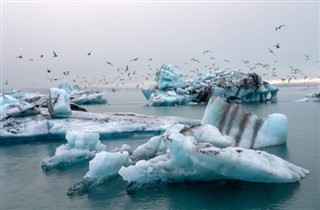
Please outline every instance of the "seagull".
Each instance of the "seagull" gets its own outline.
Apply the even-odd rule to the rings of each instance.
[[[148,61],[152,61],[152,58],[149,58]]]
[[[47,69],[47,73],[51,73],[52,69]]]
[[[61,78],[46,78],[50,80],[51,83],[53,80],[56,81],[63,78],[64,77],[59,77]]]
[[[212,53],[213,52],[209,50],[205,50],[205,52],[204,50],[202,54],[208,53]]]
[[[6,80],[5,85],[8,85],[8,80]]]
[[[91,50],[90,52],[88,52],[87,56],[90,56],[92,52]]]
[[[276,54],[269,48],[269,52],[273,54],[274,55]]]
[[[274,46],[278,49],[280,48],[279,42],[278,44],[277,42]]]
[[[30,59],[29,60],[29,61],[33,61],[33,58],[32,58]]]
[[[230,63],[231,63],[228,59],[224,59],[225,62]]]
[[[249,60],[241,60],[246,64],[250,63],[249,62]]]
[[[52,56],[54,57],[58,57],[58,56],[55,51],[52,51],[54,55]]]
[[[139,60],[138,59],[138,57],[136,58],[134,58],[130,60],[130,62],[135,61]]]
[[[282,28],[283,27],[287,26],[285,25],[281,25],[277,27],[276,26],[275,31],[276,31]]]
[[[309,56],[311,55],[304,54],[306,57],[305,61],[306,61],[310,60]]]
[[[40,55],[41,60],[44,56],[45,55]]]
[[[200,63],[200,61],[196,59],[192,58],[191,59],[192,61]]]
[[[22,59],[23,57],[24,56],[20,55],[15,58],[17,58]]]
[[[107,61],[106,62],[106,63],[112,66],[114,65],[110,62],[108,61]]]

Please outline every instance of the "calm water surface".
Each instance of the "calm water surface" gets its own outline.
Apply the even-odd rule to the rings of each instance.
[[[320,102],[296,103],[295,100],[303,97],[305,93],[315,92],[320,90],[298,87],[290,88],[282,88],[279,92],[278,102],[274,103],[244,105],[245,110],[256,114],[260,117],[264,117],[271,113],[284,113],[288,118],[288,137],[287,144],[263,149],[268,152],[275,154],[295,164],[310,170],[310,174],[298,183],[286,184],[263,184],[234,181],[219,181],[200,183],[193,183],[173,184],[136,190],[128,193],[126,189],[126,183],[119,179],[102,184],[85,195],[69,197],[65,194],[68,188],[81,180],[88,170],[88,162],[82,163],[63,169],[55,169],[45,173],[40,167],[42,159],[53,155],[56,148],[64,142],[50,142],[8,145],[0,145],[1,163],[1,189],[0,193],[1,209],[291,209],[320,209],[319,176],[319,158]],[[85,106],[91,112],[133,112],[150,115],[171,115],[201,119],[205,109],[205,105],[194,105],[171,107],[154,107],[146,106],[142,94],[136,90],[123,90],[115,93],[107,92],[109,105],[101,105]],[[125,143],[134,148],[148,140],[150,137],[136,137],[124,139],[109,139],[101,141],[107,146],[108,151]]]

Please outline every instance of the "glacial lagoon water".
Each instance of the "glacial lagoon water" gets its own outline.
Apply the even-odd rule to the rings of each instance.
[[[310,174],[298,183],[284,184],[263,184],[233,181],[217,181],[201,183],[191,183],[169,184],[126,192],[126,183],[119,179],[113,180],[102,184],[88,193],[83,195],[70,197],[66,195],[68,187],[80,181],[88,170],[88,162],[82,163],[63,169],[56,169],[46,172],[41,169],[41,162],[43,158],[53,155],[56,148],[64,142],[47,142],[49,141],[6,145],[0,145],[1,164],[0,185],[0,209],[291,209],[320,209],[319,155],[320,151],[319,143],[320,137],[319,133],[320,127],[320,102],[295,102],[295,100],[302,98],[306,93],[319,92],[315,87],[284,87],[279,90],[277,103],[253,104],[243,104],[244,110],[257,114],[260,118],[276,112],[285,114],[288,118],[288,137],[287,144],[263,149],[268,152],[279,156],[297,165],[310,170]],[[105,93],[110,104],[106,105],[93,105],[85,107],[92,112],[132,112],[150,115],[171,115],[192,118],[201,119],[205,109],[205,105],[196,105],[165,107],[156,107],[146,106],[146,101],[137,89]],[[106,144],[108,151],[125,143],[134,148],[148,140],[151,136],[133,136],[125,139],[105,139],[101,142]]]

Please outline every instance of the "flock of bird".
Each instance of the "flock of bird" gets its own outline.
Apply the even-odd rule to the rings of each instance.
[[[133,57],[124,67],[115,67],[111,61],[105,61],[106,65],[113,69],[112,74],[104,74],[100,77],[95,76],[91,79],[85,76],[76,75],[72,75],[71,71],[63,71],[61,76],[57,77],[48,76],[53,72],[52,68],[47,68],[46,72],[48,75],[47,79],[51,82],[66,79],[71,81],[75,84],[82,86],[86,88],[97,84],[113,86],[114,92],[119,87],[124,86],[126,82],[139,81],[135,88],[138,88],[144,84],[144,82],[155,76],[159,71],[159,69],[153,69],[151,61],[154,59],[151,57],[147,59],[142,59],[138,57]],[[227,71],[232,69],[227,66],[223,68],[221,65],[227,65],[232,64],[230,60],[225,58],[218,66],[218,59],[213,55],[214,53],[210,50],[204,50],[201,55],[206,57],[202,60],[209,60],[210,64],[202,64],[198,58],[190,58],[189,62],[183,61],[184,67],[178,66],[176,64],[175,68],[182,70],[188,69],[188,66],[193,66],[193,68],[184,74],[185,79],[200,76],[204,73],[211,73],[215,71],[222,70]],[[274,60],[273,63],[262,63],[260,62],[254,63],[248,60],[242,60],[242,61],[246,68],[240,70],[255,71],[263,71],[262,75],[277,78],[277,69],[275,65],[279,60]],[[289,83],[292,79],[303,78],[307,80],[308,76],[304,74],[302,70],[289,65],[289,73],[286,78],[281,78],[281,81]],[[138,75],[138,70],[131,68],[131,63],[138,62],[141,60],[147,62],[148,68],[147,66],[148,72],[143,71]],[[268,52],[275,56],[277,51],[281,48],[279,43],[275,43],[272,47],[268,48]],[[303,54],[306,62],[311,62],[310,54]],[[287,25],[280,25],[274,28],[276,32],[283,29]],[[59,57],[58,53],[52,50],[52,58],[56,58]],[[23,59],[24,55],[17,55],[16,59]],[[86,56],[93,56],[93,51],[89,51]],[[42,53],[39,57],[42,59],[45,57]],[[4,85],[8,85],[8,80],[6,80]],[[30,58],[29,61],[33,62],[34,58]],[[200,68],[200,64],[205,65]],[[202,73],[203,69],[206,71]]]

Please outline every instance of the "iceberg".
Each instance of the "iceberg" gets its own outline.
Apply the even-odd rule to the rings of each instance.
[[[47,106],[48,96],[42,94],[38,92],[34,93],[25,92],[20,90],[12,90],[2,93],[2,96],[0,100],[0,105],[4,105],[5,100],[8,103],[11,99],[11,102],[13,102],[12,100],[15,99],[19,101],[23,101],[34,105],[37,106]]]
[[[190,103],[207,103],[212,96],[220,96],[224,101],[241,103],[246,102],[258,102],[275,101],[277,96],[278,88],[277,88],[265,81],[262,81],[261,77],[255,73],[246,74],[239,71],[217,71],[209,74],[209,73],[204,74],[193,80],[188,80],[186,81],[182,79],[182,74],[179,72],[171,65],[163,64],[156,76],[155,81],[158,83],[154,86],[142,88],[142,92],[147,100],[149,105],[157,106],[161,106],[184,105]]]
[[[119,173],[123,179],[129,183],[128,190],[132,190],[137,188],[164,183],[190,181],[208,181],[222,179],[234,179],[252,182],[275,183],[285,183],[298,181],[309,173],[309,171],[286,161],[276,156],[262,151],[258,151],[236,147],[218,148],[209,143],[203,143],[199,142],[192,136],[186,136],[180,133],[172,133],[166,137],[162,139],[169,149],[168,153],[156,157],[148,160],[140,160],[134,165],[127,166],[122,166]]]
[[[77,104],[77,105],[94,104],[105,104],[107,103],[107,99],[104,96],[105,93],[102,91],[95,91],[93,90],[83,91],[77,86],[71,86],[68,82],[64,81],[59,84],[58,88],[66,91],[68,94],[71,102]]]
[[[173,125],[179,123],[191,125],[196,125],[201,124],[199,120],[178,117],[162,116],[150,116],[132,113],[121,112],[117,113],[96,113],[76,111],[72,111],[72,114],[67,118],[52,118],[46,108],[40,108],[40,114],[17,117],[11,116],[0,121],[0,143],[6,143],[30,141],[39,140],[37,141],[56,140],[63,140],[68,131],[84,131],[88,132],[99,133],[100,137],[104,139],[111,138],[115,138],[132,136],[134,134],[153,134],[157,135]]]
[[[11,117],[21,117],[25,116],[34,115],[40,114],[40,110],[36,107],[33,105],[23,101],[20,101],[16,99],[9,97],[3,96],[5,97],[1,97],[3,105],[0,106],[0,121],[6,120],[7,119]]]
[[[86,174],[81,182],[77,183],[69,188],[66,195],[82,194],[88,191],[94,187],[105,181],[110,180],[118,176],[118,172],[120,168],[128,163],[129,159],[129,155],[127,151],[121,152],[116,152],[112,153],[110,152],[102,151],[95,156],[89,163],[89,170]]]
[[[61,89],[54,88],[50,88],[49,93],[49,97],[48,108],[49,112],[52,117],[58,117],[56,118],[63,117],[68,117],[72,114],[70,106],[70,102],[69,97],[66,91]]]
[[[223,135],[228,135],[234,139],[233,146],[239,146],[245,148],[253,148],[255,149],[263,147],[279,145],[285,143],[287,139],[287,118],[285,115],[277,113],[271,114],[264,119],[260,119],[255,115],[251,113],[246,113],[239,104],[235,104],[227,103],[219,97],[212,97],[209,102],[207,106],[202,120],[202,124],[209,124],[214,126],[218,128]]]
[[[74,131],[69,131],[66,135],[67,144],[62,145],[57,148],[54,156],[43,159],[41,167],[47,170],[54,168],[65,167],[85,160],[92,159],[95,155],[97,153],[105,150],[105,145],[101,144],[99,138],[99,133],[94,133]]]
[[[305,95],[305,97],[300,99],[296,100],[296,102],[305,102],[314,101],[318,101],[319,103],[320,99],[320,92],[318,93],[310,93]]]
[[[279,145],[286,142],[287,134],[287,118],[281,114],[274,114],[270,115],[264,119],[260,119],[255,115],[244,112],[240,105],[227,103],[218,97],[212,97],[209,102],[203,118],[201,124],[194,125],[178,123],[167,128],[163,134],[153,137],[147,142],[139,146],[131,153],[131,148],[124,145],[122,150],[128,153],[128,159],[125,161],[119,161],[117,166],[123,164],[118,172],[112,166],[112,176],[120,175],[123,179],[128,182],[128,190],[165,183],[191,181],[198,182],[202,181],[223,180],[233,179],[252,182],[275,183],[283,183],[296,182],[307,175],[309,171],[269,153],[253,149],[269,146]],[[86,177],[83,181],[70,188],[72,194],[83,189],[75,186],[84,186],[87,190],[97,184],[83,184],[88,183]],[[104,175],[99,170],[99,176],[104,177],[108,180],[110,176],[108,169],[103,169]],[[91,175],[94,176],[95,171],[89,170]],[[107,164],[99,167],[108,167]],[[114,152],[122,151],[118,149]]]

